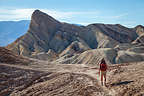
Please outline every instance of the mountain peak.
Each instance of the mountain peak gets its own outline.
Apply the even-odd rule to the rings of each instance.
[[[144,26],[140,25],[138,25],[134,28],[144,28]]]
[[[48,16],[49,15],[45,13],[37,9],[37,10],[34,11],[32,15],[32,16],[43,15],[44,17],[44,15]]]
[[[34,19],[35,23],[41,24],[39,23],[43,22],[56,23],[61,23],[49,15],[39,10],[35,10],[32,15],[31,20],[33,21]]]
[[[37,12],[42,12],[38,9],[37,8],[34,12],[36,13]]]

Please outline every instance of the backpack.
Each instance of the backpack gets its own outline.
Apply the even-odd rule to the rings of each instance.
[[[107,65],[105,63],[101,63],[100,66],[100,70],[102,71],[106,71],[107,69]]]

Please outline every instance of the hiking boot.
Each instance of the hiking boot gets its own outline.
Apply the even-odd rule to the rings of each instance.
[[[105,87],[107,87],[107,85],[108,84],[104,83]]]
[[[103,82],[101,82],[102,87],[103,86]]]

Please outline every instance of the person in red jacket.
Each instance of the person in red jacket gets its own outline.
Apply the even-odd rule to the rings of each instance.
[[[101,61],[99,71],[99,77],[101,73],[101,84],[103,87],[103,76],[105,80],[104,81],[105,87],[106,85],[106,77],[107,69],[107,65],[104,59],[104,57]]]

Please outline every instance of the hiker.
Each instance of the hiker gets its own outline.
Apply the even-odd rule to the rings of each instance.
[[[106,85],[106,77],[107,69],[107,65],[104,59],[104,57],[101,61],[99,71],[99,77],[101,74],[101,84],[103,87],[103,76],[105,80],[104,81],[105,87]]]

